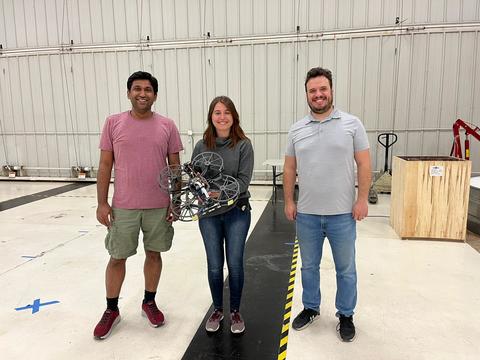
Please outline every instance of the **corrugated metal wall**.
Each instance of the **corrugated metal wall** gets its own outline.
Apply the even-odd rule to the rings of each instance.
[[[396,155],[444,155],[450,153],[452,138],[451,126],[457,118],[480,125],[480,2],[475,0],[336,0],[161,0],[0,0],[0,127],[1,137],[0,164],[24,165],[31,176],[69,176],[71,166],[97,166],[99,135],[106,115],[130,108],[126,94],[126,80],[131,72],[141,69],[152,72],[159,80],[160,88],[155,110],[176,120],[186,149],[181,158],[188,160],[194,143],[202,136],[208,103],[215,95],[226,94],[233,99],[239,109],[242,125],[254,144],[256,160],[255,179],[265,179],[268,169],[261,164],[268,158],[282,158],[289,126],[307,112],[303,86],[305,73],[311,67],[320,65],[330,68],[334,74],[335,103],[340,108],[358,115],[366,126],[371,142],[375,169],[382,169],[384,152],[375,139],[380,132],[395,130],[400,138],[393,150]],[[473,170],[480,173],[480,145],[472,141]]]

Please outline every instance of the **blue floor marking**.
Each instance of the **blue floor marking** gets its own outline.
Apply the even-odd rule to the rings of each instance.
[[[42,303],[40,303],[40,299],[35,299],[33,305],[28,305],[23,307],[15,308],[16,311],[26,310],[31,308],[32,310],[32,314],[33,314],[39,311],[40,307],[40,306],[44,306],[54,304],[59,303],[59,301],[53,301]]]

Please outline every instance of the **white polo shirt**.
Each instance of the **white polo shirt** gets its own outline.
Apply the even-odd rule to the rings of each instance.
[[[358,118],[350,114],[335,109],[328,118],[320,122],[310,114],[292,125],[288,135],[286,155],[296,157],[299,186],[299,195],[297,211],[301,213],[321,215],[331,215],[351,213],[355,199],[354,153],[370,148],[364,126]]]

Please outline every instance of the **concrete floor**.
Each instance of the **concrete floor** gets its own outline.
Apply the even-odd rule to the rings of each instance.
[[[140,315],[140,304],[143,294],[143,249],[127,262],[127,274],[120,301],[122,320],[107,341],[93,341],[92,331],[104,308],[104,270],[108,257],[103,244],[105,229],[95,221],[96,202],[94,185],[0,212],[1,237],[0,242],[0,359],[164,359],[173,360],[181,358],[211,303],[207,282],[205,253],[196,223],[176,223],[173,249],[163,255],[164,267],[156,300],[166,317],[166,326],[156,329],[149,327]],[[358,225],[357,258],[359,277],[359,298],[355,320],[358,335],[354,343],[343,343],[336,337],[334,312],[335,278],[332,258],[327,241],[321,266],[322,286],[322,303],[320,319],[301,332],[289,331],[287,359],[380,359],[385,360],[430,359],[480,359],[480,254],[466,243],[434,241],[400,240],[389,225],[389,196],[380,195],[379,204],[370,206],[370,216]],[[0,201],[64,185],[57,183],[4,182],[0,183]],[[252,230],[271,194],[269,187],[253,187],[252,192],[253,219]],[[294,315],[302,309],[300,271],[297,271],[293,309]],[[34,315],[31,310],[14,310],[32,303],[39,298],[41,303],[56,301],[60,303],[41,306]]]

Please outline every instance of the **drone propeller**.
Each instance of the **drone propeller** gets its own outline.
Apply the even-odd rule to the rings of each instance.
[[[159,175],[158,180],[160,187],[165,191],[169,192],[173,192],[177,189],[183,185],[187,179],[183,179],[184,175],[185,175],[182,169],[182,165],[169,165],[162,169]]]
[[[219,202],[222,206],[225,205],[230,205],[234,203],[237,199],[239,195],[239,184],[237,180],[233,177],[228,175],[222,175],[221,178],[210,181],[210,191],[213,193],[218,193],[218,196],[212,196],[213,201]]]
[[[192,161],[193,168],[205,178],[209,181],[211,179],[215,179],[220,176],[223,169],[223,160],[221,156],[216,153],[212,152],[204,152],[197,155]]]
[[[200,207],[197,197],[191,192],[187,189],[182,189],[180,193],[175,194],[172,198],[172,205],[171,209],[173,214],[181,221],[187,222],[192,221],[198,220],[198,215]]]

